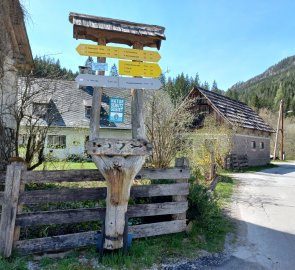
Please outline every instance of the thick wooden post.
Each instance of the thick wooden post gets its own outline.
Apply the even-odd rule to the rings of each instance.
[[[0,253],[5,257],[9,257],[11,254],[13,245],[15,229],[15,224],[16,216],[18,208],[18,202],[21,185],[21,174],[24,167],[23,163],[14,162],[7,167],[7,171],[6,175],[4,197],[4,202],[5,202],[2,206],[2,211],[0,225]]]
[[[93,91],[92,106],[92,110],[90,122],[90,134],[89,139],[91,140],[100,138],[99,137],[100,119],[101,101],[103,92],[103,88],[101,87],[94,87]],[[98,41],[99,46],[100,45],[106,45],[106,40],[102,38],[101,37]],[[101,63],[105,63],[106,62],[106,58],[105,57],[99,58],[98,56],[97,61],[97,62]],[[105,75],[105,71],[100,71],[99,70],[98,75]]]
[[[143,90],[141,89],[133,89],[131,90],[132,100],[131,104],[132,122],[132,138],[135,139],[146,139],[144,121],[144,116],[143,95]],[[143,45],[142,44],[137,42],[133,46],[134,49],[138,49],[142,50],[143,49]]]
[[[183,157],[181,158],[176,158],[175,161],[175,167],[178,168],[188,168],[189,166],[189,162],[187,158]],[[172,201],[176,202],[180,202],[188,200],[186,195],[180,195],[178,196],[174,196],[172,197]],[[186,212],[183,213],[172,215],[172,219],[175,220],[181,220],[186,219]],[[188,183],[188,179],[179,179],[181,180],[176,180],[176,183]]]
[[[144,163],[146,157],[151,151],[151,145],[144,140],[123,140],[99,139],[88,142],[87,148],[89,154],[92,154],[92,157],[97,167],[103,175],[106,180],[107,184],[106,212],[105,223],[105,239],[104,248],[111,250],[121,248],[123,245],[123,238],[125,222],[125,215],[127,211],[128,203],[132,182]]]

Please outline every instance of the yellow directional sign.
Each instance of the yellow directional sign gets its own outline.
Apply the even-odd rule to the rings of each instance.
[[[158,62],[161,58],[160,54],[156,51],[150,51],[134,49],[115,47],[109,46],[93,45],[85,44],[81,44],[76,48],[77,52],[81,55],[90,56],[102,57],[115,58],[124,59],[135,60],[151,62]]]
[[[160,76],[161,74],[161,70],[158,64],[153,63],[135,62],[119,60],[119,74],[122,75],[134,76],[151,77],[156,78]]]

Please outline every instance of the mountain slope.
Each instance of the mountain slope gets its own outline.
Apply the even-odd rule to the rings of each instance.
[[[232,86],[226,93],[226,95],[237,100],[244,102],[249,105],[258,109],[261,108],[267,108],[273,110],[277,110],[281,99],[283,99],[285,103],[285,112],[293,111],[291,114],[295,115],[295,56],[291,56],[286,58],[269,68],[261,74],[252,78],[245,82],[239,82]]]

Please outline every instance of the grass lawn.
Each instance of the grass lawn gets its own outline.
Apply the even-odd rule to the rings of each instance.
[[[92,162],[74,162],[64,161],[61,161],[57,162],[46,162],[41,165],[36,169],[39,170],[69,170],[88,169],[97,169],[96,165]]]
[[[7,260],[0,257],[0,270],[24,269],[28,269],[28,264],[35,264],[39,267],[33,269],[56,270],[77,270],[104,269],[108,268],[115,269],[141,269],[152,266],[156,264],[171,262],[186,258],[197,258],[202,250],[206,250],[210,252],[222,251],[226,234],[233,229],[231,224],[221,211],[225,204],[229,202],[232,194],[234,183],[231,178],[222,175],[221,181],[217,184],[214,197],[217,201],[215,214],[211,215],[207,225],[204,226],[194,221],[192,229],[189,233],[180,233],[142,239],[138,240],[134,240],[130,248],[128,256],[122,256],[120,251],[106,253],[103,258],[102,263],[98,263],[98,255],[95,250],[95,247],[72,251],[64,259],[53,259],[45,257],[38,261],[34,261],[33,256],[21,257],[15,255]],[[73,168],[77,168],[77,163],[66,163]],[[59,163],[54,163],[51,168],[61,168]],[[87,168],[94,168],[93,164],[87,162]]]

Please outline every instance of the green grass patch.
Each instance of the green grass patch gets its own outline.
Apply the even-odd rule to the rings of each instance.
[[[93,162],[79,162],[61,161],[53,161],[55,162],[50,161],[49,162],[45,162],[35,170],[71,170],[90,169],[97,169],[97,168]]]
[[[270,169],[273,168],[278,167],[278,165],[271,163],[266,165],[260,166],[254,166],[239,170],[238,172],[258,172],[266,169]]]

